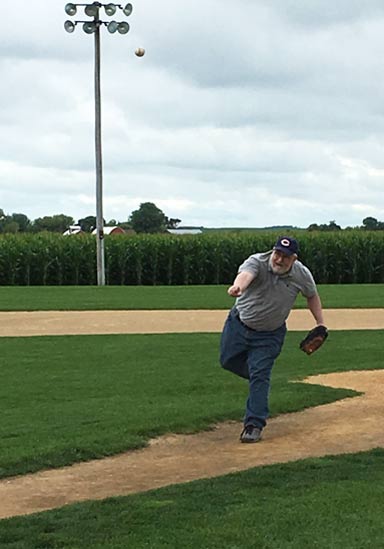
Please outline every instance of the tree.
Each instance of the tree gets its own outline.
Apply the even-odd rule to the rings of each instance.
[[[10,233],[25,232],[30,228],[31,223],[27,216],[23,214],[15,213],[9,215],[5,214],[1,208],[0,211],[0,232],[6,233]]]
[[[19,228],[18,230],[21,232],[26,232],[30,230],[31,226],[31,222],[30,220],[25,214],[21,213],[13,213],[10,217],[12,222],[17,223]]]
[[[384,228],[384,223],[379,221],[375,218],[371,217],[366,217],[363,221],[363,229],[368,230],[383,230]]]
[[[170,229],[174,229],[177,228],[177,227],[181,221],[180,219],[174,218],[166,218],[166,228]]]
[[[133,230],[132,225],[130,221],[126,221],[124,222],[118,222],[119,227],[120,227],[126,231],[131,231]]]
[[[40,218],[35,219],[33,223],[33,231],[35,232],[46,231],[63,233],[69,226],[74,224],[74,218],[70,217],[63,214],[58,214],[51,216],[47,216]]]
[[[320,230],[319,225],[315,223],[312,223],[312,224],[308,226],[307,230],[310,231],[316,231]]]
[[[319,225],[315,223],[311,224],[307,229],[309,231],[337,231],[342,230],[340,226],[333,220],[328,223],[330,224],[321,224]]]
[[[165,232],[167,222],[167,218],[163,212],[154,204],[150,202],[141,203],[139,209],[132,212],[129,221],[133,229],[138,233],[154,233]]]
[[[341,230],[341,226],[340,226],[333,220],[329,222],[327,230],[332,231],[337,231]]]
[[[92,232],[92,230],[96,228],[96,216],[88,216],[86,217],[78,220],[78,224],[84,232]]]

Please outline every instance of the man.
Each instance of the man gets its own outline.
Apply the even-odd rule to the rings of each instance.
[[[306,299],[308,307],[318,325],[324,325],[322,306],[312,274],[298,259],[298,242],[289,236],[279,237],[272,251],[251,255],[240,267],[232,286],[228,290],[229,295],[237,298],[234,306],[230,312],[224,326],[221,338],[220,359],[222,367],[244,378],[249,380],[249,391],[244,420],[244,428],[240,436],[241,443],[251,443],[259,441],[269,413],[269,392],[272,367],[282,348],[286,332],[286,320],[300,291]]]

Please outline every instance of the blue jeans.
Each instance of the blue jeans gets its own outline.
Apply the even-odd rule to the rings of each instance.
[[[249,393],[244,421],[244,425],[253,425],[260,428],[264,427],[269,414],[269,398],[270,382],[272,367],[282,348],[286,332],[286,324],[274,331],[255,331],[245,326],[239,319],[237,310],[233,308],[230,312],[225,323],[221,337],[220,352],[220,362],[223,368],[229,370],[239,376],[249,380]]]

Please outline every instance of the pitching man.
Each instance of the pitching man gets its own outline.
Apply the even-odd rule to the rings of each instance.
[[[282,348],[286,332],[286,320],[294,304],[296,297],[300,292],[307,300],[307,304],[318,326],[324,326],[322,306],[313,277],[309,269],[298,260],[298,241],[288,236],[278,238],[272,251],[251,255],[240,267],[232,286],[228,290],[228,294],[237,299],[226,320],[221,337],[220,360],[222,367],[249,381],[249,394],[246,406],[244,421],[244,428],[240,436],[241,443],[259,442],[269,414],[269,392],[272,367]]]

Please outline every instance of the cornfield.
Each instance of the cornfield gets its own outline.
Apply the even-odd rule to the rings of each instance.
[[[234,234],[207,234],[188,236],[160,235],[110,236],[105,238],[106,282],[110,285],[164,285],[229,284],[235,276],[239,265],[252,253],[269,250],[276,240],[276,233],[260,232]],[[0,235],[0,285],[96,285],[96,241],[92,235],[78,235],[69,237],[48,233],[31,235]],[[331,233],[299,233],[300,260],[310,268],[317,282],[321,284],[384,283],[384,234],[380,231],[361,231],[357,230]]]

